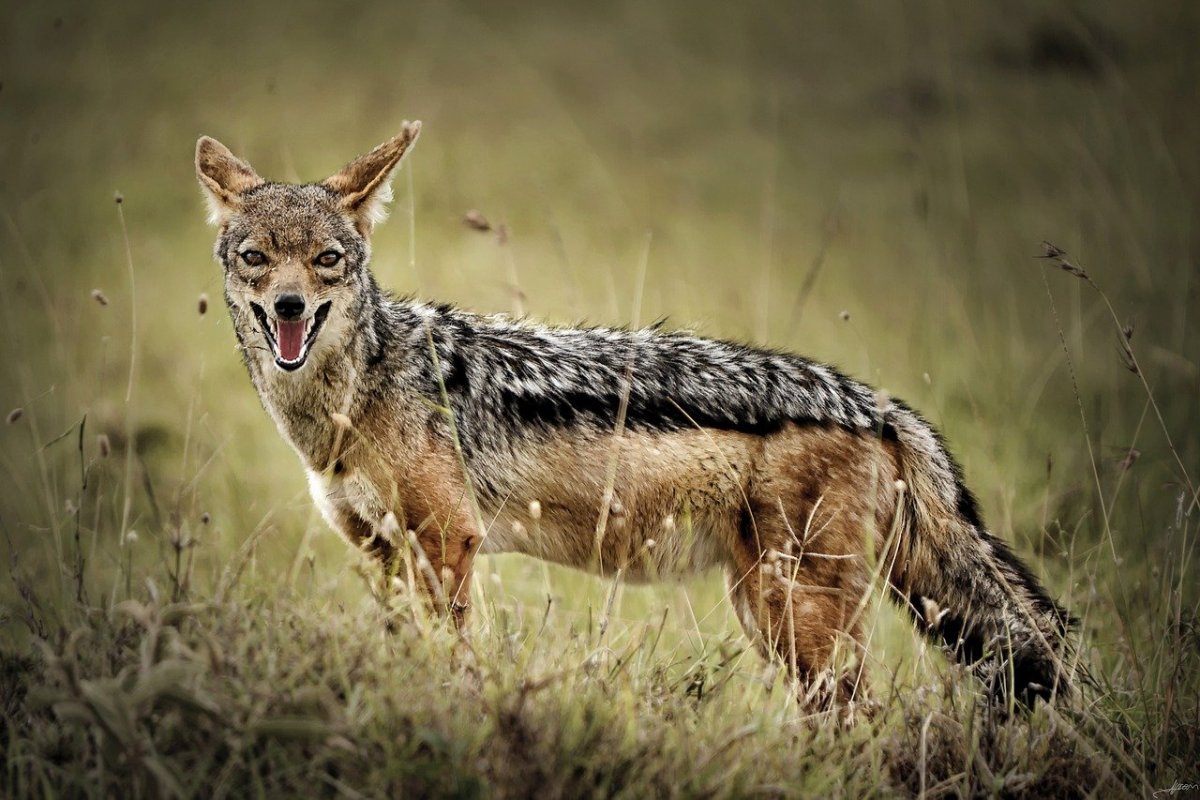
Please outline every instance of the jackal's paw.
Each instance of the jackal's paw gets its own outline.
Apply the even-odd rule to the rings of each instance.
[[[872,718],[880,706],[877,702],[867,697],[866,688],[861,682],[857,682],[849,675],[831,670],[826,670],[800,684],[797,698],[800,705],[819,722],[833,721],[841,727],[848,728],[863,720]]]

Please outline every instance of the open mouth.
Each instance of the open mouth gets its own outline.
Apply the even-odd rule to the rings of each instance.
[[[312,317],[298,320],[270,319],[263,308],[255,303],[251,303],[251,307],[270,346],[277,366],[286,371],[296,370],[304,364],[317,335],[331,308],[331,301],[320,305]]]

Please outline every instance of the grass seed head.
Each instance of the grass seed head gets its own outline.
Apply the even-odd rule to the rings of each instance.
[[[934,625],[938,619],[941,613],[940,605],[935,601],[927,597],[921,597],[922,609],[922,614],[927,624]]]
[[[1118,462],[1118,469],[1123,473],[1131,469],[1141,455],[1140,451],[1135,448],[1131,447],[1128,450]]]
[[[877,411],[883,413],[887,411],[891,405],[890,393],[884,389],[879,389],[874,394],[874,399]]]
[[[471,209],[463,216],[463,223],[473,230],[484,232],[492,231],[492,227],[490,223],[478,209]]]
[[[1042,244],[1043,250],[1042,258],[1054,260],[1059,266],[1062,269],[1070,274],[1085,280],[1090,279],[1085,270],[1071,262],[1066,257],[1066,252],[1046,240]]]

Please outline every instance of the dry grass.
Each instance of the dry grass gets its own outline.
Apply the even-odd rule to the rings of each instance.
[[[113,8],[4,7],[0,68],[0,325],[7,353],[0,370],[0,565],[0,741],[4,796],[749,796],[1136,796],[1200,779],[1200,594],[1195,587],[1200,332],[1196,329],[1200,112],[1177,98],[1200,69],[1192,43],[1197,13],[1091,4],[1085,17],[1020,1],[998,9],[852,2],[821,9],[715,7],[700,15],[683,3],[604,10],[569,3],[535,11],[440,3],[352,14],[314,2],[289,8],[205,6],[186,18],[133,2]],[[781,674],[746,649],[716,576],[641,590],[511,557],[484,562],[473,593],[477,610],[470,647],[395,599],[380,603],[360,562],[318,522],[293,457],[257,404],[234,351],[189,155],[199,133],[216,134],[273,177],[314,179],[389,134],[404,117],[425,120],[423,142],[397,183],[395,218],[378,232],[375,267],[385,285],[483,309],[616,323],[657,318],[825,358],[919,407],[945,430],[991,520],[1082,621],[1079,671],[1093,680],[1072,703],[1014,718],[982,705],[975,685],[886,611],[870,643],[877,714],[846,731],[803,716]]]

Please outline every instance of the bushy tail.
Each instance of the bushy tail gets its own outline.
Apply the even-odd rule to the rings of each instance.
[[[893,597],[910,611],[920,627],[947,647],[961,663],[971,665],[999,700],[1012,695],[1030,707],[1036,698],[1069,693],[1070,685],[1064,661],[1067,633],[1073,622],[1005,543],[986,531],[973,497],[963,484],[961,473],[935,430],[912,410],[894,401],[887,412],[887,425],[898,444],[900,476],[907,486],[893,550],[886,557],[895,559],[891,576]]]

